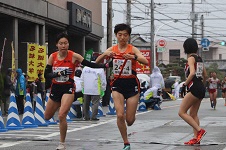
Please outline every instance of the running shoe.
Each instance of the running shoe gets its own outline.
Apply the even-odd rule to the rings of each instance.
[[[211,101],[211,106],[213,109],[214,106],[213,101]]]
[[[131,149],[130,145],[124,145],[124,146],[123,150],[131,150]]]
[[[200,142],[207,132],[203,129],[202,128],[199,132],[198,130],[197,137],[197,142]]]
[[[57,148],[55,149],[58,150],[66,150],[65,144],[60,142]]]
[[[196,141],[198,140],[195,138],[192,139],[187,142],[184,142],[185,145],[190,145],[199,144],[201,143]]]

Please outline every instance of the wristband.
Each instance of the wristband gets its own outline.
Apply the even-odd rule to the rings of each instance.
[[[136,55],[134,55],[134,60],[137,60],[138,56]]]

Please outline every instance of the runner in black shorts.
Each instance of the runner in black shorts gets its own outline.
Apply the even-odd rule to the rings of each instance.
[[[182,88],[184,92],[186,85],[188,89],[188,92],[183,99],[178,113],[181,118],[185,121],[193,128],[194,136],[192,139],[187,142],[183,143],[186,145],[190,145],[199,144],[203,137],[206,133],[206,131],[199,126],[199,123],[198,112],[201,102],[205,95],[205,88],[204,83],[206,80],[207,76],[205,67],[201,57],[197,55],[198,47],[196,40],[192,38],[188,38],[184,43],[183,47],[184,47],[185,54],[187,54],[188,59],[185,68],[185,74],[187,78]],[[190,108],[189,115],[187,112]]]
[[[47,102],[46,109],[44,115],[45,119],[48,120],[52,118],[55,113],[58,109],[59,107],[58,119],[59,117],[60,139],[60,143],[58,147],[55,149],[60,150],[66,150],[65,141],[67,130],[67,124],[66,117],[74,100],[75,87],[74,80],[74,75],[76,64],[80,63],[84,66],[88,66],[92,68],[104,68],[108,67],[108,64],[98,64],[92,63],[84,59],[80,54],[76,53],[71,50],[68,50],[69,46],[69,42],[68,35],[65,33],[60,33],[57,37],[56,41],[56,45],[58,49],[59,50],[53,53],[49,56],[49,57],[47,66],[46,66],[44,75],[46,79],[52,79],[52,84],[49,98]]]
[[[96,59],[97,63],[102,61],[105,57],[113,57],[113,70],[112,68],[114,79],[111,83],[112,91],[112,96],[117,116],[117,122],[118,128],[121,134],[124,144],[123,150],[130,150],[130,144],[128,140],[126,122],[129,127],[135,122],[135,116],[139,99],[140,91],[139,82],[136,76],[136,63],[137,61],[142,64],[148,65],[148,61],[137,48],[127,43],[130,37],[131,31],[131,27],[126,24],[119,24],[115,26],[114,32],[117,38],[118,44],[113,46],[109,48],[101,55]],[[125,111],[124,110],[125,102],[124,104],[126,98],[126,115],[124,115]]]

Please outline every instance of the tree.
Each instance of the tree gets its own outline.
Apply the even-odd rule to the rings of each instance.
[[[170,74],[174,76],[180,76],[182,81],[186,79],[185,78],[184,67],[187,61],[187,60],[183,58],[179,58],[181,59],[175,61],[172,63],[166,65],[162,63],[162,64],[159,65],[159,69],[160,68],[164,78],[169,77],[170,75]]]

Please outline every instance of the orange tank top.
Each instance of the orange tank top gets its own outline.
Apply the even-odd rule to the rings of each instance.
[[[72,59],[74,52],[70,50],[68,50],[68,53],[65,59],[61,60],[58,60],[57,56],[58,54],[58,52],[54,52],[52,55],[53,57],[53,61],[52,68],[53,72],[59,72],[64,70],[67,69],[71,68],[73,71],[73,73],[69,75],[65,76],[61,76],[59,77],[53,78],[52,82],[56,84],[70,84],[73,82],[69,82],[69,79],[73,81],[74,79],[75,65],[72,61]]]
[[[116,55],[113,58],[113,71],[114,77],[118,77],[120,70],[121,72],[122,66],[123,64],[126,59],[123,58],[124,53],[125,54],[129,54],[128,53],[133,55],[135,53],[132,50],[133,47],[130,43],[129,45],[128,43],[127,48],[124,52],[120,52],[119,48],[118,50],[118,45],[113,46],[112,49],[112,53],[113,51]],[[121,76],[118,78],[134,78],[134,74],[131,73],[135,72],[136,74],[136,60],[132,59],[128,59],[123,69]]]

